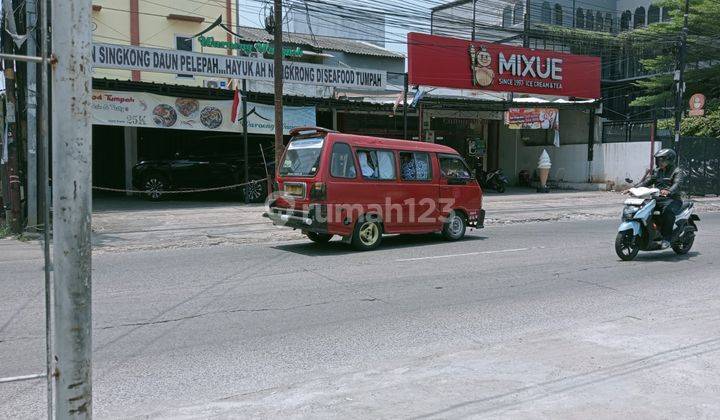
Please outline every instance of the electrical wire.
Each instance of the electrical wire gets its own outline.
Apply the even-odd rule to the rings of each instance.
[[[407,44],[406,40],[394,39],[374,40],[377,41],[383,41],[388,43],[401,44]],[[346,14],[330,13],[328,14],[333,14],[338,17],[352,20],[355,19],[357,20],[358,16],[350,16]],[[487,25],[479,24],[475,27],[482,27],[497,30],[503,30],[500,28],[495,25]],[[368,26],[369,31],[360,31],[370,34],[376,35],[377,27]],[[162,17],[167,17],[156,13],[144,12],[139,12],[140,14],[149,16]],[[217,7],[222,7],[217,2],[217,0],[208,0],[201,5],[212,4]],[[129,11],[110,7],[106,7],[108,10],[112,10],[129,13]],[[266,5],[268,2],[261,0],[252,0]],[[357,38],[354,40],[361,40],[365,41],[368,39],[362,38]],[[151,2],[155,4],[152,0],[143,0],[141,1]],[[237,23],[231,26],[242,27]],[[366,13],[366,9],[363,9],[363,13]],[[205,18],[210,18],[207,16],[202,16]],[[471,24],[471,19],[467,21]],[[344,39],[349,39],[346,37],[341,37]],[[311,1],[319,1],[317,0],[308,0]],[[414,29],[413,27],[408,29]],[[374,32],[370,32],[371,29]],[[152,38],[154,35],[149,38]]]
[[[676,35],[662,36],[638,33],[637,36],[649,40],[653,40],[668,43],[676,43]],[[359,15],[363,15],[367,16],[368,9],[361,8],[361,14],[349,15],[347,11],[340,13],[327,13],[345,19],[356,19],[360,21],[367,21],[367,18],[361,19]],[[583,40],[581,36],[570,36],[565,34],[554,37],[551,43],[556,45],[558,42],[578,40]],[[601,65],[606,68],[608,68],[634,59],[629,57],[609,61],[605,60]],[[387,43],[408,44],[405,38],[401,40],[394,36],[388,37],[386,34],[383,39],[376,41]],[[361,33],[369,35],[376,35],[377,28],[369,25],[365,24],[369,31],[357,30]],[[308,0],[303,4],[312,3],[316,3],[337,6],[326,1],[318,0]],[[218,3],[219,0],[208,0],[200,6],[212,3],[217,7],[221,7]],[[374,23],[387,22],[385,19],[380,20],[374,18],[370,22]],[[270,3],[262,0],[253,0],[265,6]],[[494,25],[482,25],[496,30],[501,29]],[[161,17],[166,16],[144,12],[142,14]],[[331,25],[335,23],[328,19],[319,19]],[[154,4],[159,4],[149,0],[141,0]],[[107,8],[111,10],[125,11],[126,10]],[[364,38],[358,38],[356,40],[368,41]],[[450,47],[436,44],[434,46],[443,47]],[[232,26],[240,27],[239,22]],[[376,15],[383,12],[374,12]],[[346,37],[341,37],[341,39],[349,39]],[[340,7],[347,9],[347,6]],[[371,29],[376,32],[370,32]]]

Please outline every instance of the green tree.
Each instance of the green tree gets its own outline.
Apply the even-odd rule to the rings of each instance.
[[[639,43],[648,51],[653,51],[652,56],[641,61],[645,69],[656,76],[635,83],[644,93],[631,103],[632,106],[651,107],[674,106],[674,84],[671,72],[675,70],[680,42],[680,36],[683,25],[684,0],[662,0],[654,4],[670,11],[670,21],[653,24],[643,29],[631,31],[628,35],[633,43]],[[686,84],[686,100],[694,93],[702,93],[709,99],[720,97],[720,0],[690,0],[690,11],[688,21],[687,55],[685,76]]]
[[[705,108],[705,115],[701,117],[684,117],[681,123],[681,134],[686,136],[709,137],[715,137],[720,139],[720,99],[717,98],[708,102]],[[674,131],[674,120],[670,119],[658,120],[658,128]]]

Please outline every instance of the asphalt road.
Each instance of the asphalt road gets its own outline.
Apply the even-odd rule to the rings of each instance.
[[[462,242],[448,243],[431,236],[387,238],[380,250],[356,254],[337,241],[323,248],[303,241],[218,247],[99,254],[93,260],[94,360],[94,413],[100,417],[185,417],[442,418],[474,417],[621,418],[719,418],[720,410],[720,214],[704,215],[695,249],[686,257],[677,257],[671,251],[641,254],[635,262],[619,262],[612,247],[618,221],[570,221],[497,226],[473,232]],[[44,365],[42,268],[38,253],[19,251],[0,263],[0,377],[41,372]],[[44,413],[44,385],[42,380],[17,384],[0,384],[0,418],[41,417]]]

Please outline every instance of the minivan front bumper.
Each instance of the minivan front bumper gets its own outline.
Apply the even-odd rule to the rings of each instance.
[[[328,233],[326,211],[323,212],[324,206],[314,206],[307,210],[300,210],[275,206],[271,206],[268,212],[263,213],[263,217],[269,218],[274,225],[285,226],[295,229],[319,233]]]

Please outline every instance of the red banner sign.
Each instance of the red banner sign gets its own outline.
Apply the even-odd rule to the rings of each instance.
[[[537,50],[494,43],[476,42],[453,38],[415,33],[409,33],[408,38],[409,84],[416,85],[507,92],[527,93],[595,99],[600,97],[600,84],[601,62],[599,57],[575,55],[545,50]]]
[[[505,114],[505,124],[511,129],[548,129],[559,130],[559,113],[558,109],[552,108],[510,108]]]

